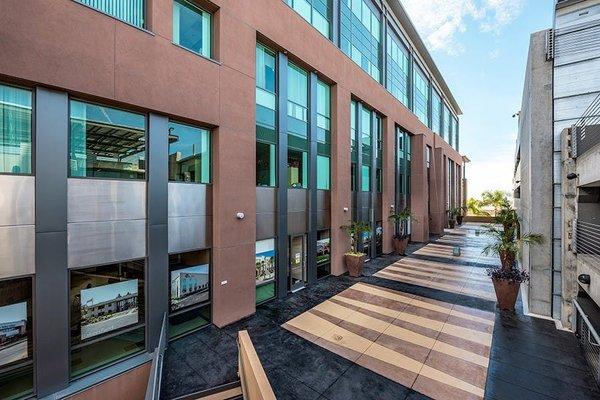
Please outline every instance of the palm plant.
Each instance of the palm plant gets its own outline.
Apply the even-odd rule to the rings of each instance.
[[[341,227],[351,239],[350,251],[345,254],[350,255],[361,255],[364,254],[356,251],[356,245],[358,238],[361,238],[363,233],[371,231],[371,227],[368,222],[358,221],[349,221],[349,224],[342,226]]]
[[[523,244],[534,245],[543,243],[543,235],[533,233],[517,236],[517,226],[513,225],[508,227],[506,225],[501,228],[496,226],[487,226],[487,233],[492,239],[491,243],[485,246],[481,252],[485,255],[498,255],[501,261],[503,272],[510,272],[514,267],[514,263],[517,257],[521,252]]]
[[[406,237],[406,223],[410,220],[417,222],[416,217],[412,214],[411,210],[407,207],[402,210],[402,211],[395,213],[391,211],[388,217],[388,220],[393,221],[395,225],[395,231],[394,238],[398,239],[402,239]]]

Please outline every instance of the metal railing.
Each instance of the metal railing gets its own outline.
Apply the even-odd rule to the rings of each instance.
[[[578,338],[584,354],[596,382],[600,383],[600,337],[592,325],[589,319],[576,299],[574,300],[576,323],[576,335]]]
[[[592,102],[581,117],[575,124],[573,128],[573,153],[574,157],[583,155],[593,147],[600,143],[600,95],[598,95]]]
[[[575,248],[578,256],[588,258],[589,256],[590,261],[600,262],[600,225],[595,224],[578,220],[576,220],[575,227],[575,234],[574,238]]]
[[[153,358],[150,372],[145,396],[145,400],[159,400],[160,396],[162,375],[163,358],[167,343],[167,316],[165,312],[163,319],[159,341],[158,345],[153,354]]]

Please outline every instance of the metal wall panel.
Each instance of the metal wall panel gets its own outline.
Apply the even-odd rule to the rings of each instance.
[[[168,217],[198,216],[203,215],[212,215],[212,197],[211,192],[212,188],[210,185],[169,182],[168,187]]]
[[[308,191],[303,189],[287,189],[287,196],[288,206],[287,208],[288,212],[293,212],[308,211]]]
[[[256,187],[256,241],[271,238],[277,236],[277,207],[276,203],[277,195],[277,189],[269,187]]]
[[[212,243],[212,216],[187,216],[185,217],[169,217],[168,222],[168,250],[171,254],[207,248],[211,247]]]
[[[35,225],[35,178],[32,176],[22,176],[0,175],[0,226],[31,225]]]
[[[383,220],[383,216],[382,209],[383,209],[382,202],[382,195],[381,193],[377,193],[376,199],[375,210],[375,217],[376,221],[381,221]]]
[[[317,230],[328,229],[331,227],[331,208],[330,191],[324,190],[317,190]]]
[[[287,225],[288,235],[293,235],[302,234],[308,232],[308,212],[304,211],[299,212],[287,212]]]
[[[287,225],[288,235],[300,234],[308,232],[308,215],[309,211],[308,202],[308,191],[301,189],[287,189]]]
[[[146,219],[140,220],[131,220],[96,222],[72,223],[68,224],[68,267],[73,268],[85,266],[105,264],[126,260],[144,258],[146,254]]]
[[[558,98],[592,92],[600,92],[600,59],[596,59],[584,61],[577,63],[554,68],[554,96]]]
[[[68,179],[68,223],[81,222],[127,220],[137,220],[146,218],[146,182],[142,181],[108,180],[90,179]]]
[[[5,278],[33,274],[35,271],[35,225],[25,225],[23,226],[10,226],[0,227],[0,279]]]
[[[579,119],[589,107],[598,94],[596,93],[589,94],[572,97],[562,98],[555,99],[554,107],[555,121],[571,119]]]

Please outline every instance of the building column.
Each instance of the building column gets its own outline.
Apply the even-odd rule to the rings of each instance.
[[[426,242],[429,238],[428,192],[427,177],[426,155],[427,149],[426,135],[413,135],[412,140],[411,169],[411,210],[415,218],[411,222],[411,240],[418,242]]]
[[[376,211],[378,200],[377,181],[376,183],[377,171],[377,165],[378,143],[377,139],[378,129],[377,119],[375,114],[372,110],[371,115],[371,162],[370,175],[371,185],[369,214],[368,219],[371,226],[371,235],[370,258],[373,259],[377,257],[376,240]],[[383,126],[380,127],[383,131]],[[381,122],[383,125],[383,120]]]
[[[49,395],[66,387],[69,383],[70,365],[69,277],[67,266],[67,190],[69,111],[68,94],[37,87],[35,93],[35,246],[35,263],[34,298],[42,301],[34,301],[35,351],[35,377],[36,393],[39,398]]]
[[[350,239],[340,227],[348,223],[352,217],[351,196],[352,198],[350,173],[351,167],[350,140],[350,114],[351,92],[339,85],[333,85],[331,89],[332,125],[331,172],[331,253],[331,275],[342,275],[346,270],[344,263],[344,254],[349,250]]]
[[[287,216],[287,202],[288,188],[287,179],[288,169],[287,165],[288,155],[287,114],[287,77],[288,59],[286,54],[278,51],[277,56],[277,91],[278,95],[277,116],[278,155],[277,174],[277,247],[276,253],[277,257],[277,294],[280,299],[286,297],[288,290],[288,270],[289,266]]]
[[[307,276],[308,284],[316,282],[317,278],[317,203],[317,121],[317,76],[315,72],[310,72],[309,77],[309,158],[309,193],[308,227],[307,260]]]
[[[384,128],[383,136],[382,169],[383,188],[382,199],[383,252],[386,254],[392,252],[392,237],[394,234],[394,223],[388,220],[388,215],[392,209],[391,206],[397,204],[396,199],[397,174],[396,173],[397,168],[396,159],[396,130],[395,123],[390,117],[383,120]],[[397,212],[401,210],[393,210]]]
[[[355,115],[356,120],[355,125],[356,126],[355,139],[357,151],[355,193],[354,203],[356,211],[356,215],[352,215],[350,220],[363,222],[365,219],[370,220],[364,215],[363,210],[364,206],[363,202],[362,183],[362,165],[363,161],[362,152],[362,114],[363,106],[361,102],[357,101]],[[356,247],[356,251],[361,252],[363,251],[363,241],[361,237],[355,238]]]
[[[148,334],[147,341],[147,350],[151,352],[158,344],[162,326],[163,315],[168,312],[169,269],[168,248],[168,172],[169,168],[168,161],[168,136],[169,122],[167,117],[150,113],[148,127],[148,174],[147,193],[148,257],[146,277],[147,305],[147,330]]]

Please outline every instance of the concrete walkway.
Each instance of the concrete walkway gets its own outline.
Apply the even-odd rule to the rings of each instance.
[[[512,399],[599,399],[600,392],[589,372],[573,334],[556,330],[552,322],[523,316],[520,310],[515,314],[496,312],[492,288],[484,268],[497,264],[497,260],[480,255],[487,238],[475,235],[476,226],[467,224],[424,246],[410,246],[408,257],[387,256],[368,262],[362,278],[328,277],[307,289],[281,300],[275,300],[258,308],[255,316],[221,329],[212,326],[171,343],[166,356],[163,378],[163,398],[169,399],[235,381],[237,356],[235,339],[238,329],[248,330],[278,399]],[[461,246],[461,257],[453,256],[453,246]]]

